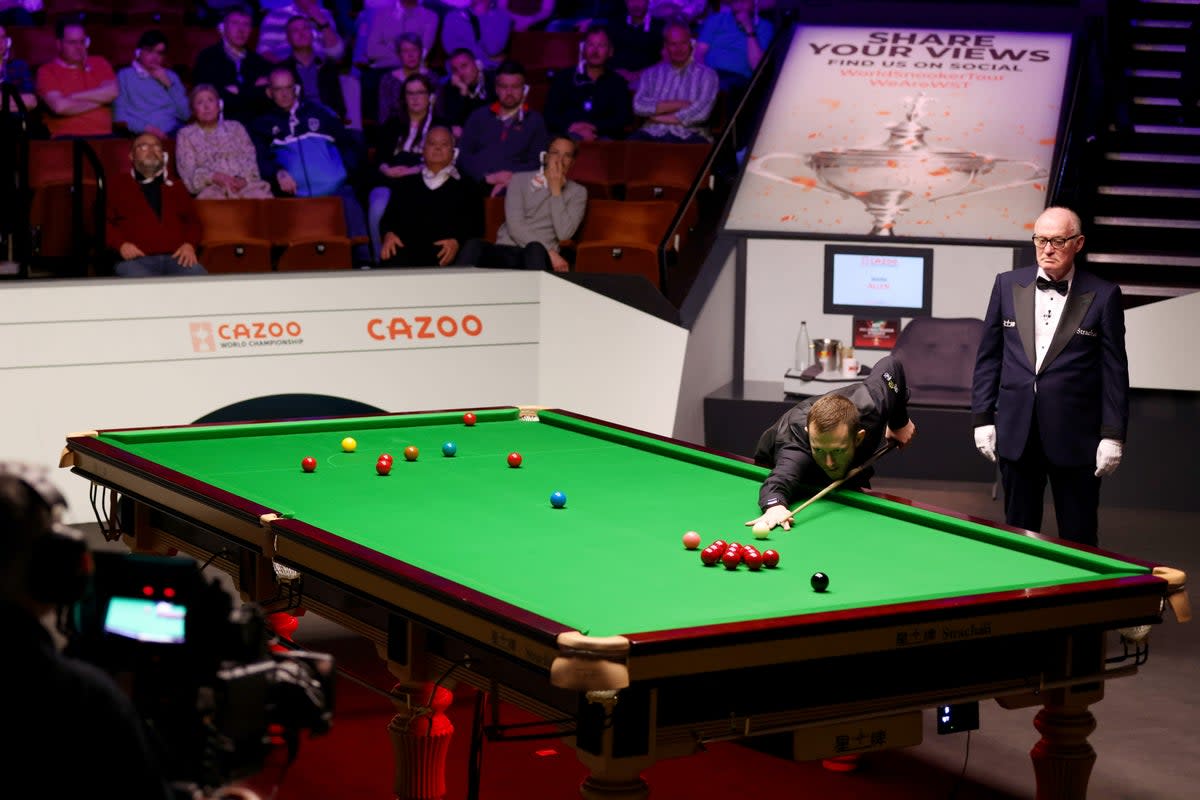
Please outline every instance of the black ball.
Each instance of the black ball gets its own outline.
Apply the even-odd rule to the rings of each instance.
[[[816,572],[811,576],[810,583],[813,589],[818,592],[823,592],[828,588],[829,582],[829,578],[824,572]]]

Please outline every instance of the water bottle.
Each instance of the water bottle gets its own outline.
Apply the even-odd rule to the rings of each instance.
[[[795,350],[795,369],[802,372],[808,368],[813,364],[813,354],[812,345],[807,328],[806,322],[802,321],[796,341]]]

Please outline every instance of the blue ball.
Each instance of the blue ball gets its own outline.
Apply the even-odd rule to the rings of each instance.
[[[551,494],[550,499],[551,505],[555,508],[563,508],[566,503],[566,494],[560,491],[556,491]]]
[[[457,451],[457,445],[453,442],[447,442],[442,445],[442,451],[445,457],[453,457]]]

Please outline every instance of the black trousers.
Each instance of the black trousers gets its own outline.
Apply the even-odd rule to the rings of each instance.
[[[482,239],[471,239],[464,244],[455,261],[456,266],[469,266],[552,271],[552,266],[548,250],[539,242],[532,242],[523,247],[516,245],[500,245],[488,242]]]
[[[1024,451],[1017,461],[999,458],[999,467],[1005,495],[1005,516],[1009,525],[1037,532],[1041,530],[1046,484],[1050,484],[1060,537],[1069,541],[1095,546],[1098,542],[1098,510],[1101,479],[1095,476],[1095,464],[1060,466],[1050,463],[1045,454],[1035,418]]]

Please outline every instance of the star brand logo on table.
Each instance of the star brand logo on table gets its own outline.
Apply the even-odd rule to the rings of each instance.
[[[216,348],[211,324],[206,322],[193,322],[189,324],[189,328],[193,351],[196,352],[213,352]]]
[[[275,347],[303,344],[301,323],[294,320],[246,320],[242,321],[208,322],[189,322],[189,332],[193,351],[198,353],[211,352],[221,349],[270,346]]]

